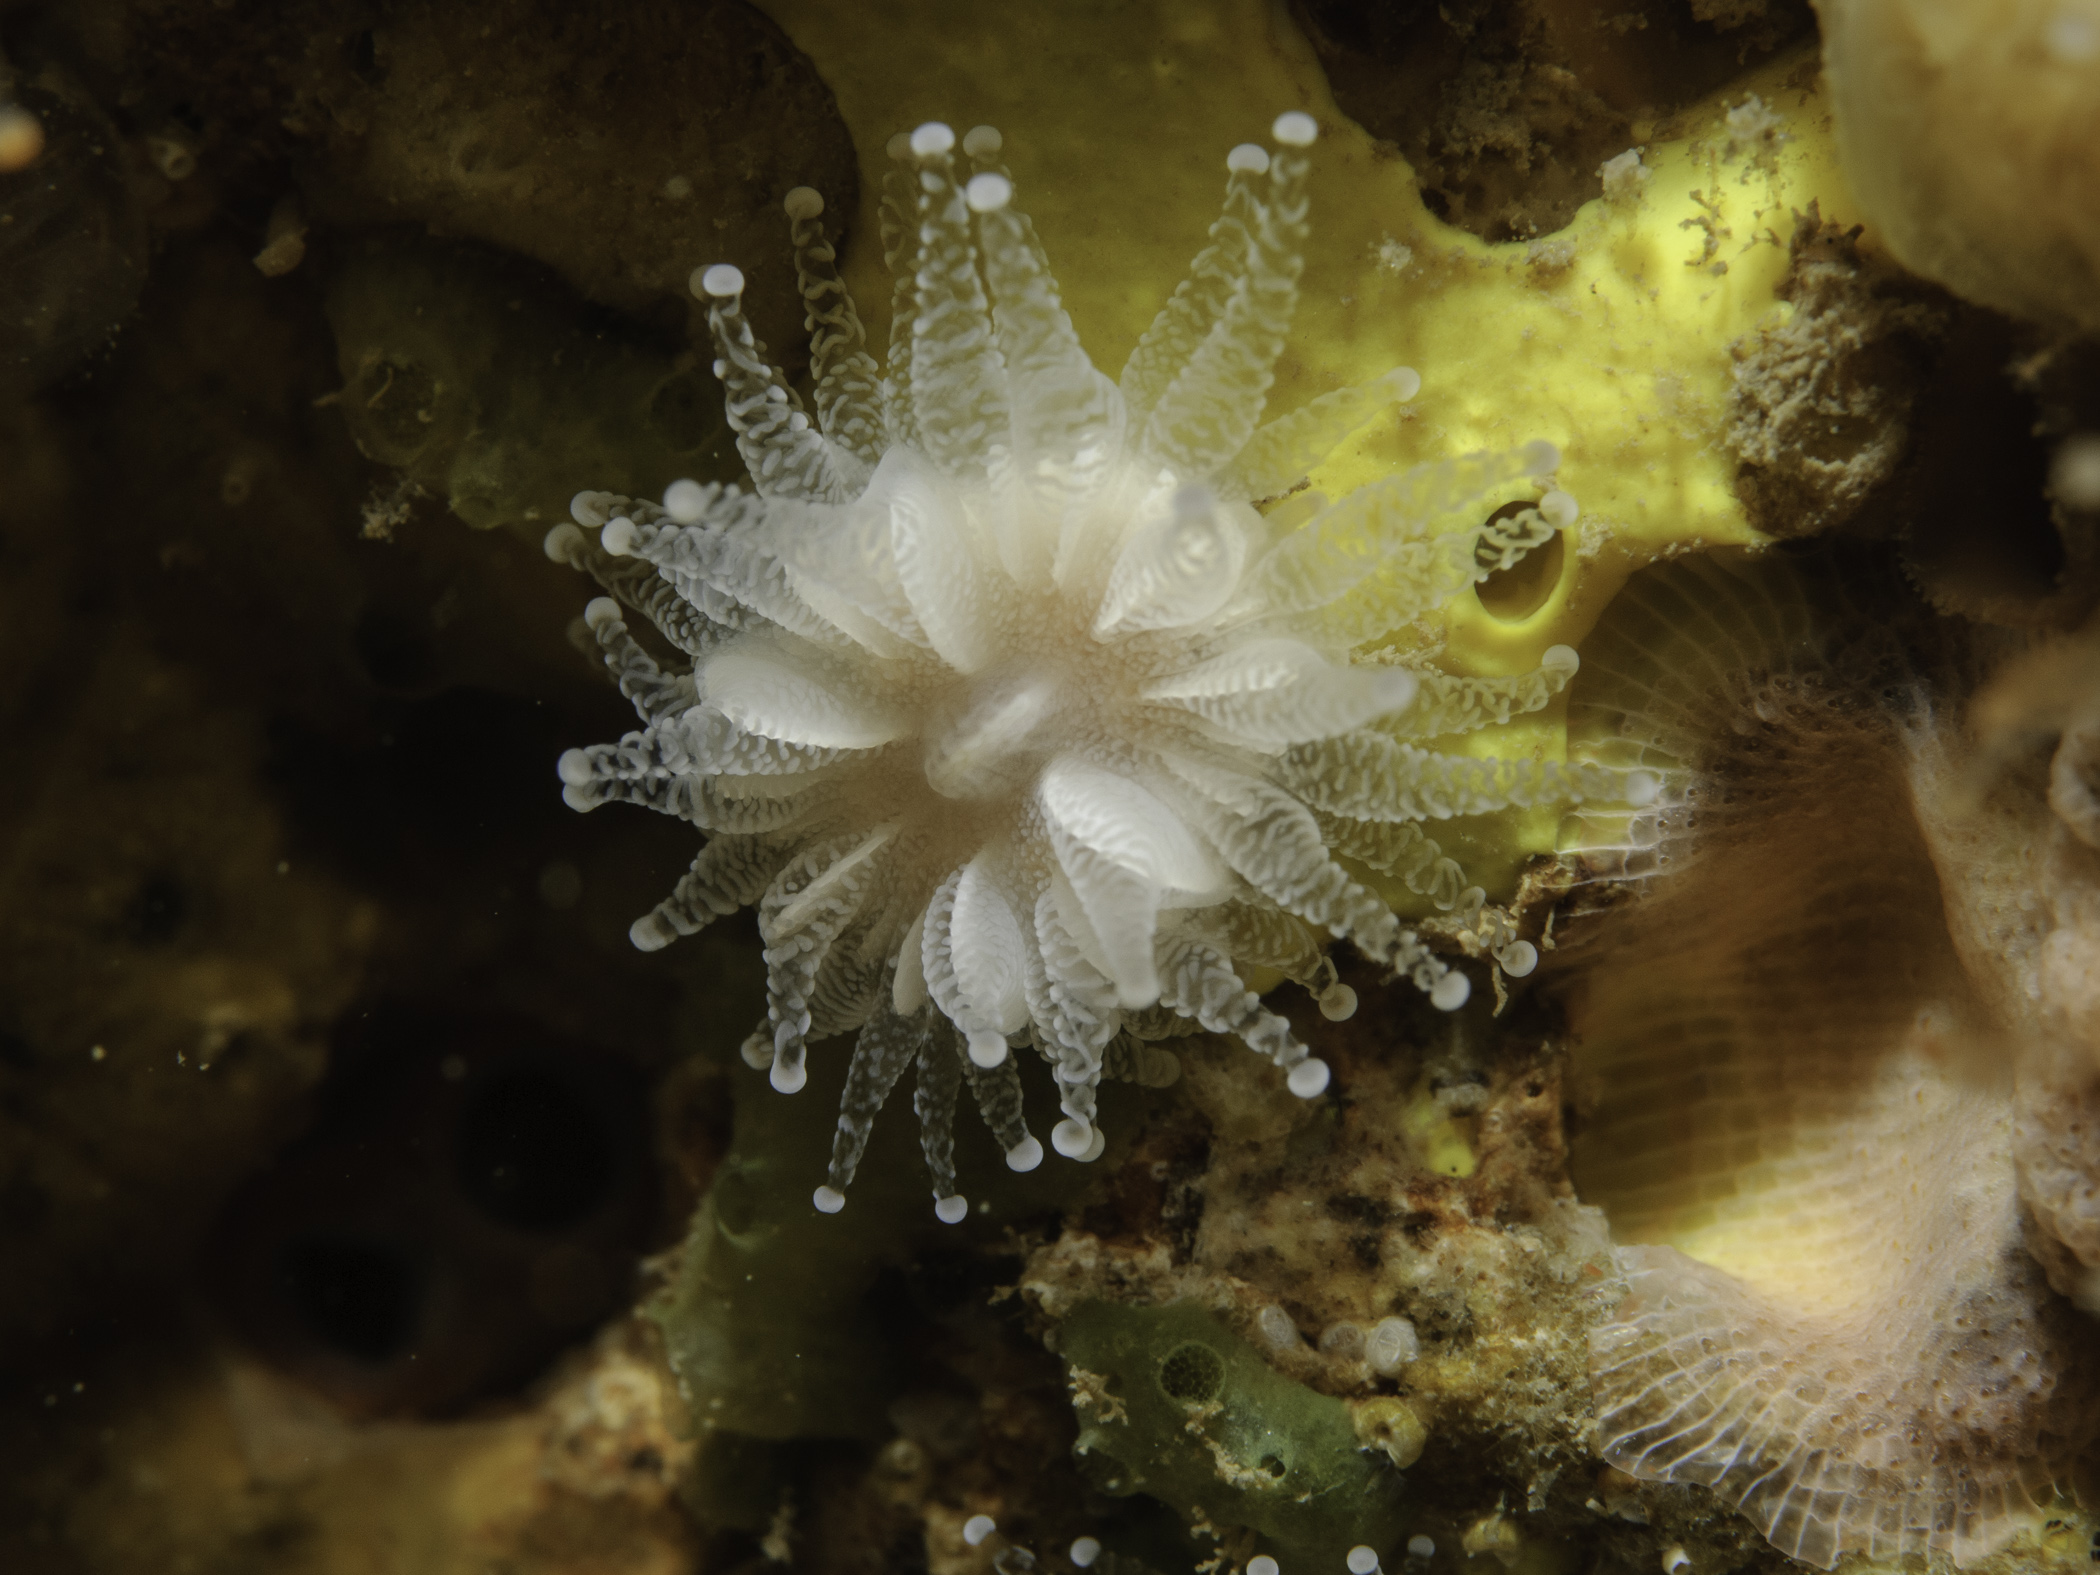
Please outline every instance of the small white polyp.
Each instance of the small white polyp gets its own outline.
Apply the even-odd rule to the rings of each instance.
[[[738,268],[729,264],[715,264],[695,271],[691,282],[695,296],[700,298],[731,299],[741,294],[745,283],[744,276]]]
[[[988,1515],[979,1514],[968,1518],[962,1529],[962,1535],[966,1543],[971,1547],[979,1546],[996,1531],[996,1522]]]
[[[950,127],[941,122],[927,122],[911,133],[909,144],[912,154],[925,157],[948,153],[955,145],[955,135]]]
[[[1437,1549],[1433,1539],[1425,1535],[1417,1534],[1409,1539],[1407,1550],[1410,1557],[1425,1559],[1432,1557]]]
[[[1246,1575],[1280,1575],[1280,1566],[1274,1558],[1265,1554],[1259,1554],[1249,1560],[1245,1566]]]
[[[1380,1568],[1380,1560],[1376,1550],[1367,1545],[1359,1545],[1350,1549],[1346,1556],[1346,1565],[1352,1575],[1376,1575]]]
[[[843,1193],[827,1184],[817,1188],[813,1195],[813,1205],[819,1212],[827,1214],[837,1214],[843,1209],[846,1199]]]
[[[1314,1098],[1325,1091],[1330,1081],[1330,1070],[1327,1064],[1318,1058],[1309,1057],[1291,1068],[1287,1076],[1287,1086],[1294,1095],[1307,1099]]]
[[[1391,1377],[1420,1356],[1419,1335],[1411,1321],[1403,1317],[1391,1316],[1381,1320],[1371,1328],[1366,1343],[1366,1354],[1374,1370],[1382,1376]]]
[[[1003,175],[988,172],[974,175],[965,186],[965,200],[971,211],[982,214],[1003,210],[1010,203],[1013,193],[1012,182]]]
[[[1471,986],[1469,978],[1454,968],[1445,974],[1430,990],[1430,999],[1433,1006],[1442,1011],[1454,1011],[1465,1005],[1470,997]]]
[[[1090,1567],[1099,1557],[1103,1547],[1097,1539],[1087,1536],[1083,1536],[1074,1540],[1068,1551],[1068,1557],[1075,1566],[1082,1569]]]
[[[1044,1156],[1042,1144],[1032,1135],[1028,1135],[1017,1145],[1005,1153],[1005,1160],[1009,1168],[1016,1172],[1030,1172],[1040,1165]]]
[[[701,519],[705,511],[706,492],[698,483],[690,479],[679,479],[669,484],[663,495],[663,505],[667,514],[679,524],[692,524]]]
[[[951,1224],[958,1223],[964,1219],[968,1212],[967,1198],[959,1194],[935,1200],[934,1213],[942,1223]]]
[[[1318,134],[1317,122],[1311,115],[1302,111],[1290,111],[1278,116],[1272,126],[1271,136],[1281,144],[1294,147],[1308,147],[1316,141]]]
[[[1269,1304],[1260,1309],[1256,1317],[1256,1326],[1266,1343],[1273,1349],[1281,1351],[1298,1347],[1302,1342],[1295,1324],[1288,1313],[1279,1305]]]

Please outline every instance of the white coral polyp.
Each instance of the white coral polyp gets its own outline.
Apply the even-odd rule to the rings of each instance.
[[[1100,1154],[1095,1091],[1104,1075],[1169,1082],[1176,1064],[1149,1042],[1197,1026],[1237,1036],[1285,1070],[1293,1093],[1317,1096],[1328,1072],[1241,980],[1241,964],[1275,968],[1341,1002],[1319,932],[1343,938],[1455,1009],[1468,989],[1333,853],[1400,874],[1444,905],[1480,900],[1421,830],[1423,818],[1624,792],[1624,780],[1600,769],[1443,756],[1417,743],[1540,706],[1573,675],[1571,651],[1516,679],[1458,679],[1353,655],[1573,523],[1566,493],[1488,523],[1508,494],[1538,496],[1558,459],[1548,443],[1418,468],[1329,504],[1309,493],[1262,514],[1346,434],[1420,384],[1406,368],[1259,425],[1303,265],[1310,116],[1279,118],[1275,151],[1233,150],[1224,211],[1191,270],[1113,383],[1080,348],[989,127],[963,139],[974,173],[958,171],[952,131],[935,123],[896,140],[884,235],[897,282],[888,372],[877,372],[807,187],[786,199],[814,344],[814,412],[766,360],[741,311],[742,274],[723,264],[695,274],[710,311],[729,414],[756,491],[677,482],[661,506],[587,492],[547,547],[606,586],[586,618],[645,729],[561,760],[570,804],[634,801],[689,820],[711,836],[685,879],[631,934],[647,950],[756,903],[768,970],[769,1017],[745,1051],[786,1092],[803,1086],[806,1040],[859,1028],[821,1210],[841,1208],[877,1108],[910,1064],[940,1218],[963,1217],[952,1161],[952,1110],[965,1080],[1016,1169],[1037,1163],[1010,1048],[1035,1048],[1051,1063],[1063,1111],[1052,1145],[1077,1160]],[[690,657],[689,672],[665,673],[626,631],[624,601]]]

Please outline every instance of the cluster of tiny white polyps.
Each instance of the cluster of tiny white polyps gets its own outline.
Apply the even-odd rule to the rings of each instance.
[[[957,139],[940,123],[895,139],[883,234],[896,284],[888,367],[878,370],[807,187],[786,196],[815,365],[807,402],[767,360],[741,309],[742,274],[725,264],[700,270],[731,425],[756,490],[677,482],[657,504],[585,492],[546,547],[605,586],[585,616],[616,679],[647,725],[616,743],[569,751],[559,765],[573,807],[628,801],[687,819],[710,836],[689,872],[631,936],[648,950],[755,903],[768,967],[768,1016],[744,1051],[786,1093],[803,1087],[805,1041],[858,1028],[821,1210],[841,1208],[879,1106],[910,1066],[939,1218],[959,1221],[951,1119],[964,1082],[1016,1170],[1038,1164],[1011,1050],[1031,1047],[1050,1063],[1063,1111],[1051,1144],[1076,1161],[1101,1154],[1095,1091],[1104,1076],[1167,1083],[1179,1066],[1157,1041],[1198,1027],[1239,1037],[1283,1070],[1293,1094],[1320,1095],[1329,1072],[1241,980],[1241,965],[1272,968],[1314,989],[1330,1018],[1354,1009],[1321,945],[1337,936],[1455,1010],[1470,987],[1334,857],[1337,852],[1477,916],[1482,899],[1421,829],[1424,820],[1537,802],[1625,796],[1629,779],[1594,767],[1444,756],[1425,743],[1544,705],[1577,667],[1565,646],[1516,679],[1461,679],[1357,653],[1519,558],[1576,518],[1546,442],[1419,467],[1331,503],[1297,487],[1345,435],[1420,386],[1405,367],[1260,425],[1301,273],[1312,118],[1289,112],[1274,123],[1275,147],[1232,150],[1223,215],[1117,382],[1096,371],[1076,337],[989,127]],[[1537,955],[1493,909],[1478,927],[1506,972],[1528,972]],[[621,605],[642,612],[690,664],[667,672],[628,632]]]

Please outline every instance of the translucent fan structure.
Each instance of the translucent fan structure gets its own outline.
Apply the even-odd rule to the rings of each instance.
[[[1261,424],[1302,269],[1313,118],[1289,112],[1274,123],[1274,147],[1232,150],[1224,209],[1185,279],[1113,382],[1082,350],[988,126],[961,139],[937,122],[894,140],[883,235],[896,285],[887,369],[875,364],[808,187],[786,196],[815,357],[807,402],[768,361],[741,311],[742,274],[723,264],[696,272],[751,490],[679,481],[656,504],[587,491],[546,547],[605,587],[585,617],[643,729],[559,762],[571,806],[629,801],[689,820],[709,838],[678,887],[631,931],[650,950],[755,903],[768,967],[768,1016],[744,1050],[782,1092],[804,1086],[806,1041],[858,1029],[821,1210],[841,1208],[877,1109],[910,1066],[939,1217],[964,1217],[953,1165],[952,1115],[964,1082],[1016,1170],[1038,1164],[1012,1051],[1030,1048],[1049,1061],[1063,1113],[1051,1142],[1078,1161],[1102,1152],[1095,1093],[1103,1076],[1170,1082],[1178,1066],[1156,1041],[1198,1027],[1240,1038],[1313,1098],[1329,1072],[1244,982],[1243,967],[1275,969],[1315,990],[1330,1017],[1354,1007],[1320,948],[1333,935],[1455,1010],[1471,988],[1336,856],[1398,876],[1442,907],[1467,911],[1502,969],[1528,973],[1537,954],[1422,831],[1425,819],[1653,791],[1642,773],[1440,754],[1429,744],[1544,705],[1577,670],[1566,646],[1516,678],[1461,678],[1405,666],[1379,643],[1574,523],[1575,500],[1550,485],[1559,457],[1548,442],[1422,466],[1330,502],[1297,487],[1340,439],[1420,386],[1405,367]],[[643,614],[688,663],[669,671],[630,634],[623,606]]]

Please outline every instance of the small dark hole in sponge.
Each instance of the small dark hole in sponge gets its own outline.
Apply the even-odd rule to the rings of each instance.
[[[1495,570],[1476,586],[1475,594],[1485,610],[1502,622],[1519,622],[1535,614],[1546,604],[1563,576],[1566,554],[1563,532],[1556,530],[1552,537],[1507,568]],[[1489,522],[1508,518],[1535,505],[1520,501],[1504,505],[1489,516]]]
[[[171,874],[160,872],[148,876],[140,885],[125,911],[124,926],[129,937],[140,946],[160,945],[172,940],[181,929],[188,914],[188,896],[183,883]]]
[[[515,1228],[538,1231],[561,1230],[575,1225],[601,1207],[619,1174],[613,1149],[617,1140],[606,1099],[596,1098],[571,1069],[552,1063],[508,1067],[472,1092],[457,1132],[459,1178],[463,1191],[492,1218]]]
[[[403,1247],[385,1241],[317,1233],[290,1241],[280,1252],[277,1271],[288,1302],[317,1339],[345,1355],[367,1362],[382,1363],[400,1355],[411,1345],[419,1325],[424,1295],[424,1276]]]

